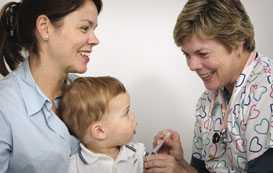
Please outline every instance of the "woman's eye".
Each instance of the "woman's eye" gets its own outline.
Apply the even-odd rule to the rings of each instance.
[[[81,31],[85,33],[89,30],[89,27],[87,26],[83,26],[82,28],[81,26]]]
[[[185,59],[189,59],[190,58],[188,54],[183,52],[183,55],[187,58]]]
[[[207,58],[208,57],[208,53],[199,53],[199,56],[203,58]]]

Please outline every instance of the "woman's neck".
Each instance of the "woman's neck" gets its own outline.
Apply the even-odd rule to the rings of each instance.
[[[67,76],[67,74],[61,72],[57,69],[55,68],[54,70],[54,64],[51,64],[45,61],[42,61],[40,57],[34,56],[30,56],[29,61],[30,68],[33,78],[39,87],[50,100],[53,101],[57,96],[61,95],[61,89]]]
[[[229,94],[232,94],[236,80],[237,80],[244,69],[245,65],[246,65],[251,54],[250,52],[244,51],[240,54],[242,55],[238,58],[240,58],[240,63],[238,63],[238,65],[236,69],[238,69],[235,72],[234,79],[233,77],[232,81],[224,86],[228,91]]]

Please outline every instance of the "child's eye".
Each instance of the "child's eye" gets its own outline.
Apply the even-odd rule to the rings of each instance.
[[[131,110],[127,110],[124,115],[125,117],[129,117],[129,111]]]

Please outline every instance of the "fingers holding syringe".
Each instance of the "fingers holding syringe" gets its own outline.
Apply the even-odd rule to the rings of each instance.
[[[180,137],[180,135],[175,131],[171,129],[164,129],[157,133],[157,134],[154,138],[153,145],[156,146],[162,142],[162,140],[165,140],[163,145],[158,152],[159,153],[164,153],[169,154],[175,157],[177,161],[183,159],[183,151],[181,142]],[[166,134],[168,134],[169,132],[169,135],[166,139]]]

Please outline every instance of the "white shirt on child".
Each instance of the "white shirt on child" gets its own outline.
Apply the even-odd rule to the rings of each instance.
[[[98,173],[143,173],[143,158],[145,154],[145,146],[141,143],[130,143],[122,146],[118,155],[115,160],[109,156],[99,153],[95,153],[86,148],[84,145],[80,144],[80,148],[79,152],[71,156],[70,162],[69,173],[87,173],[91,172]]]

